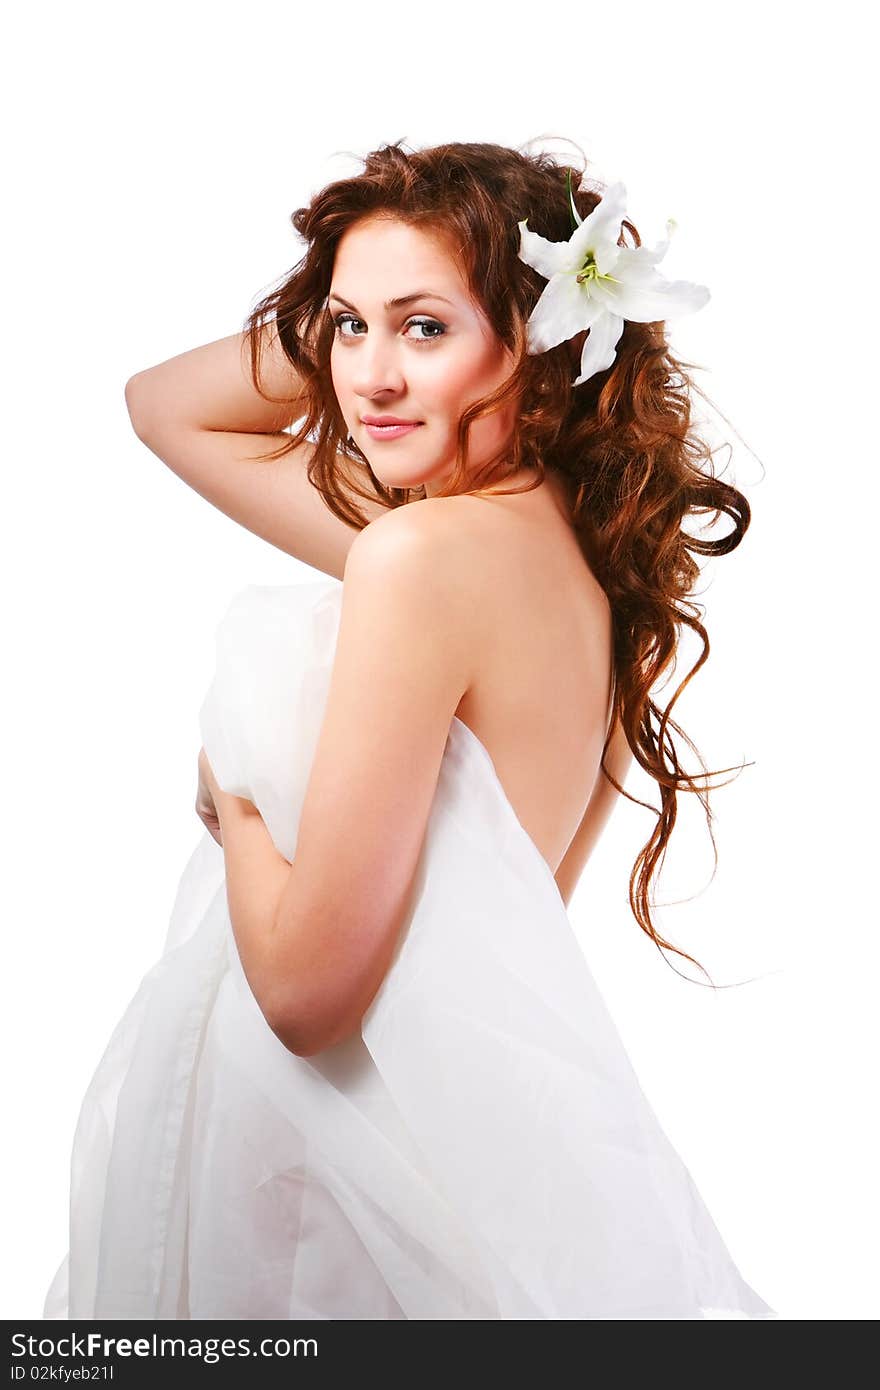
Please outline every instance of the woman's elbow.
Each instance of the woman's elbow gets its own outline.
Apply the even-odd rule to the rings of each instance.
[[[149,416],[147,400],[147,394],[144,384],[145,373],[136,373],[125,383],[124,394],[125,402],[133,430],[138,437],[143,440],[148,431],[148,422]]]
[[[291,1053],[306,1059],[341,1043],[360,1033],[363,1011],[359,1010],[342,1012],[336,1000],[313,1001],[308,1005],[301,1002],[294,1007],[288,996],[283,1001],[262,1010],[271,1030]]]

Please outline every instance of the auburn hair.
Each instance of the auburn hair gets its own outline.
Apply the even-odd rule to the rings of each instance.
[[[312,443],[307,475],[333,513],[356,530],[368,524],[357,497],[399,508],[424,498],[424,487],[388,488],[374,475],[367,459],[350,439],[331,381],[330,352],[336,330],[327,303],[337,245],[345,232],[366,217],[392,217],[440,238],[461,265],[475,299],[516,363],[503,385],[464,410],[459,423],[456,467],[439,496],[456,495],[513,478],[523,466],[536,469],[536,480],[504,491],[531,491],[551,470],[565,479],[578,543],[611,604],[614,636],[613,715],[600,770],[621,794],[655,812],[656,823],[629,876],[629,904],[640,927],[659,947],[701,964],[658,934],[653,921],[651,889],[676,821],[678,792],[695,792],[703,806],[717,866],[707,779],[732,769],[709,773],[695,746],[671,716],[675,702],[710,654],[702,606],[689,598],[700,573],[697,557],[726,555],[739,545],[750,523],[750,508],[741,491],[713,474],[713,452],[691,422],[692,365],[671,355],[663,322],[626,322],[612,366],[573,388],[587,330],[543,354],[527,354],[527,321],[547,281],[519,258],[519,220],[550,241],[568,240],[572,230],[568,185],[582,219],[599,204],[604,187],[587,175],[587,158],[577,167],[543,152],[529,152],[490,143],[449,143],[413,151],[397,140],[365,155],[362,172],[330,182],[290,217],[307,246],[301,260],[250,310],[243,329],[254,386],[269,401],[259,373],[264,326],[271,321],[301,386],[301,424],[269,458],[278,458],[308,439]],[[660,810],[629,795],[604,766],[615,722],[619,721],[634,758],[659,786]],[[471,475],[468,453],[470,424],[518,397],[520,404],[512,439]],[[663,710],[655,703],[651,692],[676,659],[682,625],[697,634],[703,650]],[[683,528],[686,518],[725,513],[732,523],[727,533],[715,539],[694,536]],[[697,755],[703,774],[684,771],[672,732]],[[642,245],[636,226],[624,219],[618,245]],[[345,459],[358,459],[360,470],[345,470]]]

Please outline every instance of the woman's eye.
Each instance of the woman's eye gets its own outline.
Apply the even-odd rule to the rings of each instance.
[[[352,335],[346,335],[342,333],[343,326],[351,322],[361,322],[349,314],[343,314],[336,317],[334,321],[336,329],[337,336],[342,337]]]
[[[424,318],[420,319],[409,320],[409,326],[434,330],[438,328],[439,332],[432,332],[426,337],[417,337],[416,341],[428,341],[434,338],[442,336],[446,331],[444,325],[435,320]]]
[[[416,328],[426,330],[432,330],[424,335],[411,335],[414,341],[421,342],[427,342],[444,335],[446,331],[445,326],[437,320],[426,318],[408,320],[407,328]],[[350,324],[359,324],[363,327],[363,322],[351,314],[341,314],[334,319],[335,328],[337,337],[350,339],[354,337],[363,336],[360,332],[347,333],[343,332],[344,327]]]

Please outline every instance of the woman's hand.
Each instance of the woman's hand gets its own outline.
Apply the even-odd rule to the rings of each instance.
[[[244,816],[259,815],[257,807],[249,800],[224,791],[219,787],[203,747],[198,756],[198,786],[195,807],[197,814],[218,844],[223,846],[222,829],[223,819]]]
[[[223,794],[218,787],[203,747],[198,755],[198,786],[195,807],[197,814],[217,843],[222,846],[222,833],[216,804]]]

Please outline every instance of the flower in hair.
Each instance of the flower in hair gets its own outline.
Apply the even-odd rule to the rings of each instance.
[[[527,218],[518,222],[521,240],[518,256],[548,281],[528,320],[528,353],[539,354],[588,329],[575,386],[612,365],[625,321],[654,322],[701,309],[711,296],[707,287],[684,281],[668,281],[654,268],[665,255],[676,224],[672,218],[667,221],[665,238],[654,247],[625,247],[617,245],[625,215],[626,189],[622,181],[609,185],[599,203],[585,219],[579,215],[571,193],[571,177],[569,173],[569,200],[575,225],[568,242],[552,242],[527,229]]]

